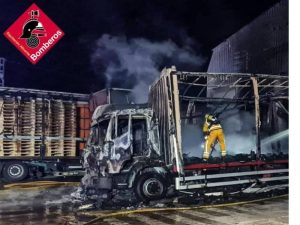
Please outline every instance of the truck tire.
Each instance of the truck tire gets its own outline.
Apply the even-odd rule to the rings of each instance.
[[[167,184],[163,176],[157,173],[153,172],[146,172],[138,177],[136,183],[135,188],[135,192],[139,201],[147,202],[153,200],[158,200],[164,198],[166,194],[167,190]]]
[[[29,170],[27,165],[24,163],[17,161],[13,161],[5,163],[2,174],[3,174],[4,179],[9,182],[15,182],[20,181],[25,179],[28,175]]]

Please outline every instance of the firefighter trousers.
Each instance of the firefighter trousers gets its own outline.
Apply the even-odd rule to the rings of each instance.
[[[208,136],[205,143],[203,155],[203,159],[207,159],[206,160],[209,158],[212,148],[216,141],[218,141],[220,146],[222,158],[226,156],[225,139],[224,134],[222,129],[215,129],[217,130],[212,130]]]

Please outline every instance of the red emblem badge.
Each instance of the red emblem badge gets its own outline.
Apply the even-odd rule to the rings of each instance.
[[[64,36],[64,32],[39,8],[36,4],[32,4],[8,29],[4,32],[4,36],[21,52],[25,55],[25,56],[31,63],[36,64],[57,42]]]

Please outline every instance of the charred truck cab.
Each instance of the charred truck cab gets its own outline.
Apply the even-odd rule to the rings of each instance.
[[[124,191],[129,191],[142,202],[162,198],[172,190],[183,193],[197,193],[208,194],[216,192],[225,195],[229,193],[259,193],[267,190],[288,188],[288,145],[272,145],[270,154],[264,153],[267,145],[277,143],[288,134],[288,127],[278,124],[288,118],[288,76],[257,74],[224,74],[176,71],[174,67],[163,70],[159,79],[151,85],[148,105],[129,104],[125,105],[106,104],[98,107],[93,114],[90,137],[84,153],[83,166],[86,172],[82,180],[82,194],[89,199],[111,199]],[[238,150],[245,146],[238,146],[235,138],[227,139],[228,143],[232,143],[231,155],[227,156],[229,160],[223,163],[215,157],[211,157],[209,163],[204,163],[200,157],[185,159],[186,153],[195,150],[196,155],[201,155],[200,142],[203,138],[199,127],[203,122],[204,115],[208,112],[219,112],[229,115],[226,111],[235,113],[234,118],[242,120],[239,115],[246,112],[253,118],[245,122],[253,133],[253,146],[248,147],[242,154],[238,154]],[[268,126],[276,124],[276,129]],[[225,133],[226,137],[226,126],[224,126]]]
[[[83,185],[86,193],[90,198],[111,198],[114,190],[121,190],[132,189],[138,198],[143,201],[163,198],[166,193],[169,180],[168,169],[162,159],[159,144],[158,124],[153,119],[153,111],[145,105],[104,105],[98,107],[93,114],[92,121],[91,132],[84,155],[84,166],[86,173],[82,180]]]

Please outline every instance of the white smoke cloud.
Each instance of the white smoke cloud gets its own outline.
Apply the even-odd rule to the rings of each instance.
[[[129,39],[123,36],[113,36],[105,34],[97,41],[97,45],[96,49],[92,55],[91,60],[94,69],[97,74],[104,74],[107,80],[106,87],[115,87],[116,84],[121,88],[132,88],[137,103],[147,102],[149,86],[153,81],[159,77],[161,69],[165,66],[169,66],[174,65],[178,67],[184,65],[190,67],[198,67],[202,65],[204,61],[202,57],[194,53],[193,49],[188,46],[180,47],[170,40],[159,42],[152,42],[143,38],[135,38]],[[99,71],[99,64],[103,65],[103,71]],[[168,61],[172,65],[165,65]],[[192,40],[189,40],[189,45]]]
[[[254,112],[235,109],[236,110],[229,110],[222,113],[219,117],[224,133],[225,137],[226,149],[228,154],[232,155],[241,154],[250,154],[251,150],[256,151],[255,117]],[[191,156],[202,158],[203,152],[203,146],[201,146],[204,142],[204,137],[202,133],[202,126],[205,118],[200,118],[198,124],[196,125],[191,124],[183,125],[182,130],[183,148],[183,152]],[[261,150],[262,154],[274,153],[278,153],[273,149],[271,144],[280,141],[281,143],[281,152],[286,153],[288,152],[288,129],[272,135],[263,135],[263,131],[261,134],[266,137],[261,139]],[[219,144],[216,144],[215,148],[217,151],[212,151],[212,156],[220,156],[220,148]]]
[[[233,155],[243,153],[248,155],[255,145],[256,136],[253,132],[253,128],[255,125],[255,121],[254,116],[249,112],[242,111],[236,110],[230,110],[220,115],[220,119],[223,129],[225,137],[226,149],[229,155]],[[202,129],[204,118],[200,118],[199,125],[193,125],[189,124],[183,127],[183,139],[184,153],[189,153],[189,156],[194,156],[202,158],[204,148],[201,146],[204,142],[204,138],[202,133]],[[212,151],[212,156],[220,156],[220,148],[219,144],[216,144],[215,148],[217,151]]]
[[[229,154],[236,154],[240,153],[249,154],[252,149],[253,151],[254,145],[255,147],[256,136],[254,132],[255,124],[255,117],[253,113],[244,111],[235,110],[231,110],[223,113],[221,119],[222,124],[224,131],[226,140],[226,144],[227,150]]]
[[[182,139],[183,153],[187,154],[189,157],[193,157],[191,156],[202,158],[203,153],[203,149],[201,145],[202,145],[204,141],[204,137],[202,131],[202,124],[196,125],[191,124],[187,124],[182,126]]]

